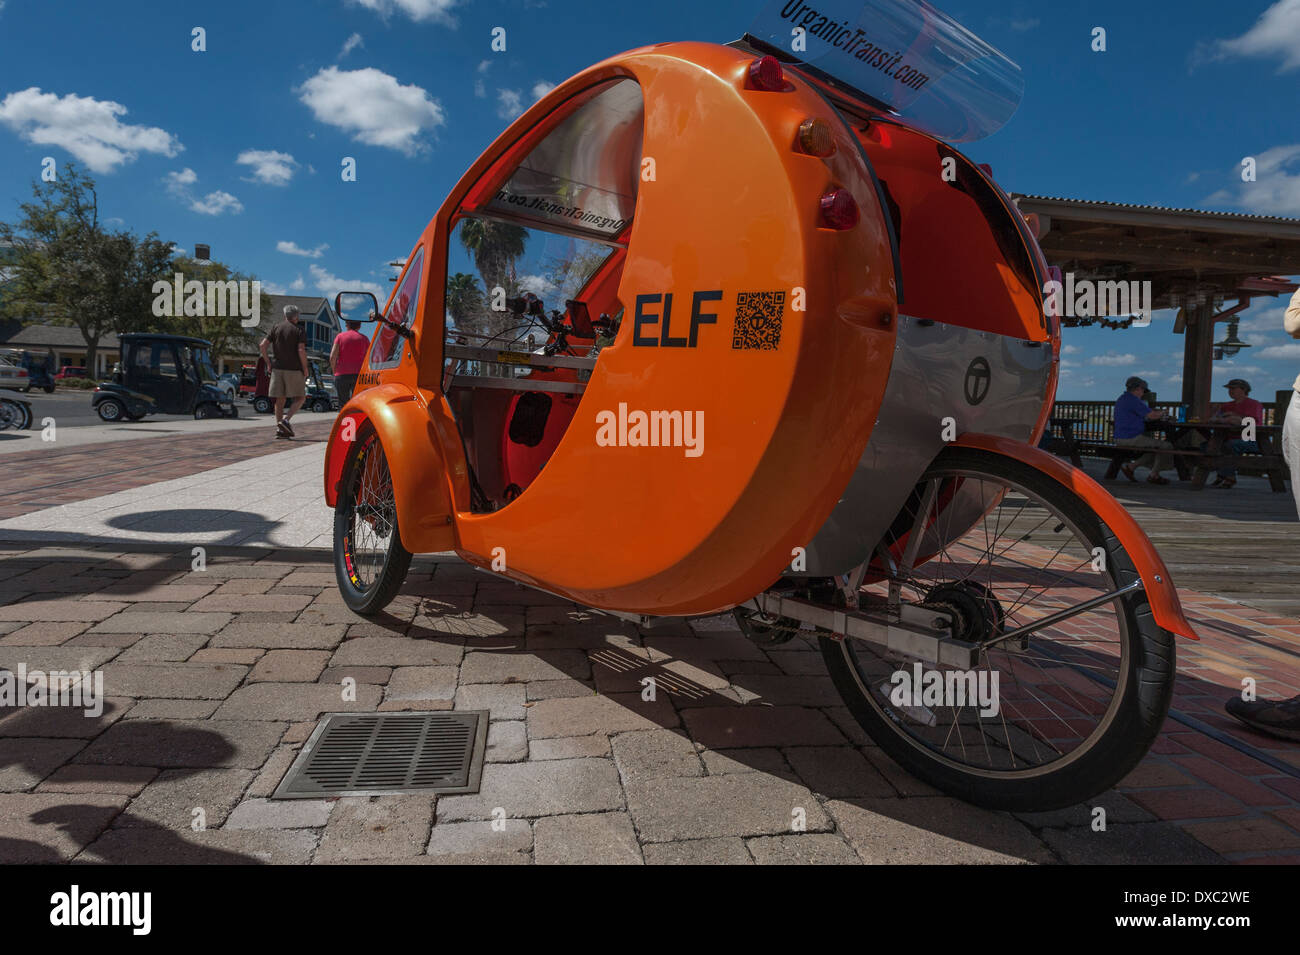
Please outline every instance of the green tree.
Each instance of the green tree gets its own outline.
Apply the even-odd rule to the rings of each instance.
[[[508,297],[517,293],[515,263],[524,253],[528,237],[528,231],[521,226],[497,220],[471,217],[463,220],[459,233],[461,245],[472,255],[489,297],[495,287],[504,288]]]
[[[458,272],[448,278],[445,291],[446,301],[446,309],[458,331],[479,334],[483,334],[482,323],[485,301],[476,277],[471,274]]]
[[[157,319],[156,330],[205,339],[211,343],[211,353],[215,363],[236,353],[254,350],[263,333],[257,326],[244,328],[235,307],[239,296],[225,296],[226,306],[222,315],[207,314],[208,299],[205,293],[204,315],[176,314]],[[197,260],[187,256],[177,256],[171,261],[170,274],[181,274],[182,282],[197,281],[204,283],[205,290],[208,282],[251,282],[256,280],[217,261]],[[272,299],[264,290],[260,295],[258,306],[260,318],[264,321],[271,315]]]
[[[6,270],[7,293],[0,308],[7,316],[77,326],[86,344],[87,365],[93,375],[100,340],[109,332],[123,333],[148,329],[151,324],[152,283],[168,274],[172,247],[152,232],[142,239],[127,231],[107,231],[99,221],[96,183],[70,163],[55,182],[33,182],[33,201],[20,205],[20,217],[16,223],[0,223],[0,242],[11,247]]]

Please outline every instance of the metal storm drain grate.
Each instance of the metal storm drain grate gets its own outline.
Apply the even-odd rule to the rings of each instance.
[[[394,794],[408,792],[473,793],[479,790],[489,717],[488,711],[457,711],[451,712],[338,713],[325,715],[275,792],[274,799],[315,798],[326,796]]]

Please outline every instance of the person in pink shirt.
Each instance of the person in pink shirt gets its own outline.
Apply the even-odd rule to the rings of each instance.
[[[1220,405],[1211,421],[1233,425],[1243,425],[1248,417],[1257,425],[1263,425],[1263,405],[1258,401],[1248,397],[1251,385],[1243,379],[1233,379],[1226,384],[1231,400]],[[1214,487],[1229,489],[1236,484],[1235,458],[1244,453],[1260,453],[1258,442],[1234,439],[1227,442],[1224,449],[1229,458],[1220,464]]]
[[[335,378],[335,385],[341,405],[346,404],[352,394],[370,344],[369,339],[360,331],[361,321],[346,321],[347,329],[335,337],[330,356],[329,363]]]

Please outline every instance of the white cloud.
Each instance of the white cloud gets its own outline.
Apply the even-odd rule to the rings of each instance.
[[[456,20],[449,15],[449,11],[457,4],[457,0],[352,0],[357,4],[379,14],[386,19],[394,12],[400,12],[414,21],[419,22],[427,20],[438,21],[450,26],[456,26]]]
[[[523,275],[518,278],[518,284],[521,291],[528,291],[544,299],[558,289],[558,285],[543,275]]]
[[[1101,366],[1121,366],[1132,365],[1136,363],[1138,359],[1134,354],[1128,353],[1119,354],[1109,353],[1102,355],[1094,356],[1091,360],[1091,364]]]
[[[186,167],[181,170],[167,173],[163,180],[168,193],[184,201],[192,211],[207,215],[236,214],[243,211],[242,204],[236,197],[225,191],[217,190],[200,199],[196,197],[190,187],[197,183],[198,177],[192,168]]]
[[[1078,354],[1081,349],[1077,346],[1073,345],[1063,345],[1060,351],[1062,355]]]
[[[532,88],[532,93],[534,102],[541,99],[557,86],[556,84],[543,80],[539,80]]]
[[[488,72],[493,62],[489,59],[484,59],[477,65],[477,72],[481,74]]]
[[[497,113],[502,119],[513,120],[519,117],[524,111],[521,92],[517,90],[498,89],[498,104]]]
[[[347,56],[351,51],[359,47],[364,48],[364,41],[362,36],[358,33],[352,33],[344,43],[337,58],[340,59]]]
[[[210,193],[202,199],[194,199],[190,201],[190,210],[203,214],[216,216],[228,212],[237,214],[243,211],[242,203],[234,196],[222,190],[218,190]]]
[[[294,242],[282,240],[277,242],[277,251],[286,254],[316,259],[321,257],[325,251],[329,248],[328,244],[323,244],[318,246],[314,249],[304,249],[298,246]]]
[[[1238,37],[1216,41],[1209,55],[1210,59],[1219,60],[1234,57],[1260,57],[1267,58],[1280,57],[1282,62],[1278,72],[1286,72],[1300,68],[1300,0],[1279,0],[1262,13],[1250,30]]]
[[[174,195],[186,195],[188,191],[187,187],[197,182],[197,175],[191,168],[186,167],[179,172],[173,171],[166,174],[164,181],[168,192]]]
[[[1240,321],[1239,326],[1239,333],[1246,333],[1283,332],[1283,318],[1285,311],[1285,307],[1276,307],[1267,309]]]
[[[237,164],[250,166],[252,170],[252,178],[244,180],[276,186],[286,186],[291,180],[297,163],[290,154],[269,150],[247,150],[239,154],[236,160]]]
[[[44,93],[36,86],[22,91],[11,93],[0,102],[0,121],[29,143],[61,147],[85,163],[88,168],[97,173],[110,173],[118,166],[135,160],[141,152],[174,157],[184,148],[177,138],[161,128],[126,124],[119,119],[127,113],[127,108],[119,103],[69,94],[62,96],[52,93]]]
[[[1300,216],[1300,143],[1272,147],[1253,157],[1256,161],[1256,179],[1252,182],[1240,182],[1241,166],[1234,168],[1231,188],[1221,189],[1205,199],[1205,203],[1240,207],[1262,215],[1285,216]]]
[[[320,265],[311,264],[309,270],[315,289],[325,296],[332,298],[338,291],[371,291],[381,302],[388,296],[388,289],[376,283],[358,279],[343,279],[331,273]]]
[[[1012,19],[1010,22],[1011,29],[1015,32],[1026,32],[1034,29],[1040,25],[1040,19],[1031,17],[1024,19]]]
[[[486,85],[482,79],[476,79],[474,86],[474,94],[476,98],[487,98]]]
[[[446,123],[443,107],[423,89],[414,84],[403,86],[393,77],[374,68],[346,72],[332,66],[317,73],[298,89],[300,100],[311,109],[317,120],[351,133],[354,141],[397,150],[407,155],[413,155],[429,148],[418,138],[424,129],[435,130]]]
[[[1300,359],[1300,343],[1288,343],[1286,344],[1269,346],[1260,350],[1256,355],[1259,359],[1285,359],[1289,360]]]

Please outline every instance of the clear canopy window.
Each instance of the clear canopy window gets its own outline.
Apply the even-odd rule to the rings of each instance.
[[[643,101],[640,87],[632,80],[617,80],[604,87],[564,120],[533,148],[487,205],[488,210],[504,215],[609,238],[617,237],[631,221],[636,199],[643,131]]]
[[[753,38],[838,80],[884,104],[905,121],[942,139],[958,143],[986,137],[1004,125],[1017,110],[1023,94],[1024,80],[1018,65],[941,11],[920,0],[769,0],[749,31]],[[791,53],[795,30],[801,30],[804,49]]]
[[[608,244],[556,233],[489,216],[462,217],[454,228],[448,251],[448,272],[445,301],[448,339],[454,341],[461,336],[474,345],[490,338],[506,344],[532,330],[505,307],[505,302],[530,292],[542,300],[548,313],[553,309],[563,311],[567,300],[577,298],[592,276],[616,250]]]

